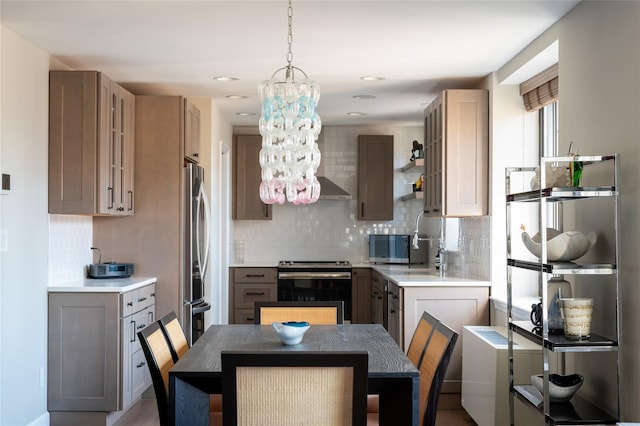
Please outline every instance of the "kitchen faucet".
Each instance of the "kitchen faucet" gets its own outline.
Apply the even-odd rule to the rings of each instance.
[[[419,241],[438,241],[438,249],[437,251],[435,267],[440,270],[441,276],[447,268],[446,261],[446,254],[444,234],[444,218],[440,218],[440,238],[424,238],[419,236],[419,222],[420,218],[424,215],[424,211],[420,210],[416,216],[416,222],[414,234],[413,238],[412,243],[414,249],[419,249]]]

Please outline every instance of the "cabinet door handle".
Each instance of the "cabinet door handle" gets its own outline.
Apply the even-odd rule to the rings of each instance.
[[[395,314],[397,312],[394,310],[390,310],[391,315],[392,314]]]
[[[132,330],[132,339],[129,341],[132,343],[136,341],[136,324],[135,320],[131,320]]]
[[[249,296],[264,296],[265,294],[265,292],[247,292],[246,295]]]
[[[253,324],[254,322],[254,318],[252,317],[248,317],[244,319],[246,320],[244,321],[249,322]]]
[[[129,196],[129,205],[128,209],[129,211],[133,210],[133,191],[129,190],[128,192]]]
[[[144,329],[146,326],[147,325],[143,323],[143,324],[138,325],[136,328],[137,330]]]
[[[112,209],[113,207],[114,199],[113,192],[113,188],[111,187],[107,187],[108,197],[109,202],[108,209]]]
[[[127,306],[131,306],[129,307],[133,306],[133,302],[131,301],[130,300],[127,304]]]
[[[137,302],[139,302],[137,303],[145,301],[148,299],[145,297],[142,297],[138,298]]]
[[[142,361],[144,362],[140,362],[137,366],[136,364],[136,368],[140,368],[145,366],[146,364],[146,362]]]
[[[199,154],[197,153],[192,153],[192,156],[195,157],[199,157]]]
[[[249,278],[264,278],[265,276],[265,274],[247,274],[246,277]]]
[[[361,217],[364,217],[364,203],[361,203]]]
[[[156,296],[155,292],[150,295],[150,296],[154,298],[156,297]]]
[[[149,311],[148,314],[149,323],[151,323],[154,321],[153,317],[154,319],[154,313],[153,311]]]

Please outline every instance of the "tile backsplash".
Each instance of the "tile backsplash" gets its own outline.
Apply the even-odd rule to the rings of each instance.
[[[86,265],[93,263],[93,254],[91,250],[92,242],[92,218],[88,216],[62,215],[49,215],[49,268],[48,275],[49,285],[58,284],[82,279],[86,276],[85,271]]]
[[[348,260],[354,263],[366,263],[368,259],[368,235],[373,234],[414,234],[416,216],[422,208],[422,200],[401,201],[400,197],[412,191],[412,183],[420,176],[421,170],[417,168],[404,173],[400,169],[409,162],[413,140],[423,141],[423,127],[390,128],[330,127],[323,128],[324,140],[323,166],[325,175],[352,195],[352,200],[320,200],[313,204],[302,206],[287,204],[273,206],[273,219],[269,221],[255,221],[237,220],[232,222],[232,242],[228,248],[229,262],[235,263],[239,251],[237,247],[243,246],[241,259],[245,262],[276,262],[280,260]],[[358,134],[394,134],[394,220],[378,222],[357,220],[357,138]],[[489,280],[490,250],[490,217],[460,218],[457,239],[458,250],[448,253],[448,270],[459,276],[476,279]],[[431,237],[439,237],[440,219],[426,218],[420,220],[420,232]],[[430,261],[434,260],[436,244],[421,242],[434,249],[428,253]]]

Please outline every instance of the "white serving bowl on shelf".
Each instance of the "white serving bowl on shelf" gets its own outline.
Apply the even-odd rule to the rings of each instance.
[[[571,231],[561,232],[552,228],[547,228],[547,258],[549,261],[564,262],[570,262],[583,256],[592,248],[596,241],[597,237],[595,232],[589,232],[586,236],[578,231]],[[526,248],[536,257],[541,258],[542,247],[540,231],[532,237],[526,232],[523,232],[521,237]]]

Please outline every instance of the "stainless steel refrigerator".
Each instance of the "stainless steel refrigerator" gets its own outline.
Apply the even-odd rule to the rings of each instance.
[[[185,234],[183,251],[184,255],[184,262],[183,266],[184,274],[182,293],[183,306],[182,311],[182,325],[191,345],[205,332],[205,312],[211,309],[211,304],[205,301],[206,275],[209,261],[210,235],[209,228],[210,218],[209,201],[206,193],[204,168],[197,164],[187,163],[184,168],[185,196]]]

